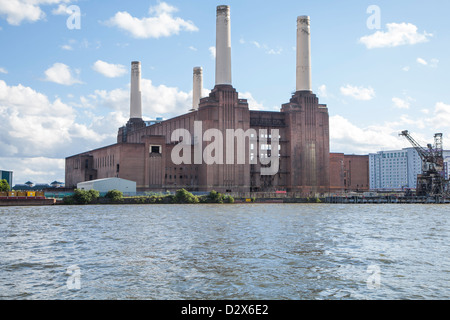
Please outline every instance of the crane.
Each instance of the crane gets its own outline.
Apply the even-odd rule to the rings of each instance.
[[[446,196],[449,191],[448,187],[449,185],[449,181],[445,179],[444,169],[443,146],[443,133],[436,133],[434,137],[434,146],[428,143],[427,148],[422,147],[410,134],[409,131],[405,130],[399,135],[405,137],[412,145],[419,155],[422,161],[422,174],[418,175],[416,193],[419,196]]]

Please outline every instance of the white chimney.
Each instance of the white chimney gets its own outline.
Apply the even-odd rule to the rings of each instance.
[[[296,91],[312,91],[311,68],[311,55],[310,16],[299,16],[297,19],[297,62],[296,85]]]
[[[218,6],[217,9],[216,36],[216,85],[232,85],[231,60],[231,34],[230,11],[230,6]]]
[[[194,110],[198,110],[199,104],[202,97],[203,79],[203,69],[200,67],[195,67],[193,71],[193,102],[192,109]]]
[[[141,62],[133,61],[131,69],[131,86],[130,109],[130,119],[142,119],[142,109],[141,86]]]

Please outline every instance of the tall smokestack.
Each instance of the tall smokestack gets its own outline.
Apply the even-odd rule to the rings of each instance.
[[[199,104],[202,97],[203,79],[203,69],[200,67],[195,67],[193,71],[193,102],[192,109],[194,110],[198,110]]]
[[[299,16],[297,19],[297,64],[296,87],[296,91],[312,91],[311,68],[311,55],[310,16]]]
[[[216,37],[216,85],[232,85],[231,60],[231,34],[230,11],[230,7],[222,5],[217,7]]]
[[[131,86],[130,109],[130,119],[142,119],[142,109],[141,86],[141,62],[133,61],[131,69]]]

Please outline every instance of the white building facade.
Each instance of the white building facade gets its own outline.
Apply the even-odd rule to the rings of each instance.
[[[136,195],[136,182],[122,179],[118,178],[105,178],[107,179],[102,179],[83,182],[77,184],[77,189],[89,191],[87,190],[95,190],[99,191],[101,195],[103,195],[112,190],[117,190],[121,191],[124,195],[128,196],[132,196]]]
[[[407,189],[415,189],[417,186],[417,175],[422,174],[422,161],[417,151],[413,148],[406,148],[401,150],[386,151],[382,151],[375,154],[369,154],[369,169],[370,189],[380,191],[401,191]],[[444,151],[444,166],[446,179],[449,179],[450,157],[450,151]]]

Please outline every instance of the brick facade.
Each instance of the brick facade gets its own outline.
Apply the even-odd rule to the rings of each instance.
[[[117,144],[66,158],[66,186],[73,187],[79,182],[110,177],[115,177],[135,181],[139,191],[151,190],[156,191],[175,190],[183,187],[192,191],[247,192],[251,191],[266,192],[283,191],[300,193],[305,195],[324,194],[329,191],[330,173],[329,132],[329,120],[327,106],[319,104],[317,96],[308,91],[296,92],[288,103],[283,105],[280,112],[250,111],[246,100],[239,99],[237,91],[231,85],[218,85],[212,91],[209,96],[200,100],[199,109],[165,121],[148,126],[136,119],[132,119],[118,131]],[[246,147],[245,164],[238,164],[237,159],[238,153],[244,151],[235,149],[234,164],[194,164],[173,164],[171,154],[177,144],[171,141],[172,133],[177,129],[186,129],[191,135],[192,160],[194,160],[196,146],[203,150],[211,143],[202,139],[207,129],[218,129],[222,134],[226,144],[226,129],[247,131],[252,128],[258,134],[254,137],[247,136]],[[274,129],[279,130],[279,167],[275,175],[261,175],[263,165],[257,151],[264,139],[269,146],[272,138],[271,134]],[[195,129],[195,121],[201,122],[201,133],[199,137]],[[250,157],[256,158],[256,164],[249,163]],[[267,134],[263,137],[260,130],[267,130]],[[278,150],[269,150],[270,155]],[[226,155],[224,150],[223,155],[225,160]]]

